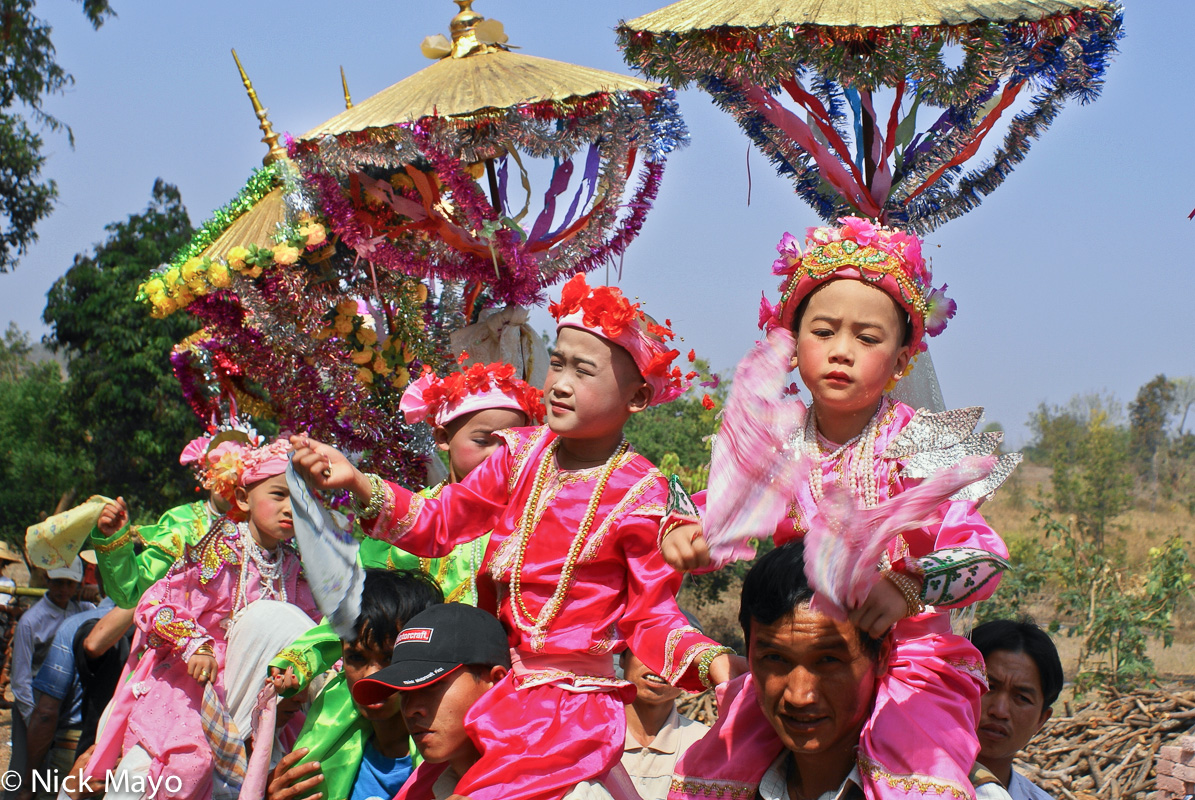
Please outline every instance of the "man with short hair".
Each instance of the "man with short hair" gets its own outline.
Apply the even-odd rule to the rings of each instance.
[[[669,795],[674,800],[682,798],[739,797],[760,800],[862,800],[865,795],[858,748],[889,661],[891,636],[878,641],[845,620],[840,620],[812,607],[814,593],[805,576],[804,547],[800,540],[784,544],[761,557],[744,578],[739,617],[747,647],[749,674],[719,688],[720,723],[680,758]],[[1008,799],[993,779],[986,783],[976,772],[971,773],[980,800]],[[761,711],[769,727],[754,724]]]
[[[1064,680],[1062,665],[1056,648],[1049,636],[1031,621],[994,620],[975,627],[971,641],[984,657],[990,690],[983,696],[978,731],[980,746],[978,761],[1000,780],[1014,800],[1052,800],[1050,795],[1012,768],[1013,760],[1052,715],[1052,706],[1060,694]]]
[[[397,795],[396,800],[444,800],[454,796],[458,782],[480,758],[480,753],[470,737],[466,721],[475,704],[511,671],[510,651],[506,633],[496,618],[484,611],[458,602],[433,606],[412,618],[400,633],[396,641],[390,666],[355,683],[352,694],[357,703],[366,705],[379,703],[401,691],[402,714],[423,760]],[[602,784],[588,781],[580,783],[565,796],[565,800],[610,800],[613,796]],[[617,782],[618,797],[638,797],[625,772],[620,767],[610,772],[608,779]],[[535,769],[535,743],[530,735],[526,741],[529,773]]]

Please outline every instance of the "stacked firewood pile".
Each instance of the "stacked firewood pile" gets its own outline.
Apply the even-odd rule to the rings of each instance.
[[[683,695],[677,702],[680,714],[708,725],[713,725],[717,718],[717,710],[714,691],[709,689],[699,694],[691,695]]]
[[[1195,691],[1148,690],[1125,693],[1109,690],[1066,702],[1028,746],[1031,759],[1016,761],[1016,768],[1059,800],[1143,800],[1155,787],[1154,763],[1159,749],[1195,726]],[[684,697],[679,702],[680,713],[711,725],[716,718],[716,707],[712,690],[701,694]]]
[[[1140,798],[1153,791],[1155,782],[1154,762],[1161,747],[1195,726],[1195,691],[1176,692],[1149,690],[1124,693],[1110,691],[1086,696],[1079,701],[1066,703],[1063,715],[1057,712],[1030,744],[1031,760],[1016,761],[1016,768],[1055,797],[1070,800]]]

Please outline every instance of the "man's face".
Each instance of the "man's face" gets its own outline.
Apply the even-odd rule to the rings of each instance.
[[[417,689],[400,691],[402,712],[411,736],[424,760],[433,763],[441,763],[458,759],[467,754],[473,746],[466,732],[464,722],[466,714],[476,701],[493,686],[492,682],[478,677],[474,672],[462,667],[429,685]]]
[[[621,661],[625,679],[635,685],[637,691],[636,702],[654,706],[673,702],[681,694],[682,690],[670,684],[660,676],[652,671],[629,650],[624,652]]]
[[[874,700],[878,669],[877,661],[864,647],[854,626],[847,622],[841,622],[803,605],[768,626],[753,620],[748,648],[750,669],[757,687],[760,707],[786,748],[798,754],[810,755],[832,751],[840,747],[855,747]]]
[[[998,650],[989,654],[985,659],[990,690],[982,698],[980,724],[977,732],[980,744],[979,761],[1010,759],[1022,750],[1052,714],[1052,709],[1044,706],[1044,698],[1039,671],[1034,661],[1026,653]]]
[[[50,580],[46,593],[52,603],[61,608],[65,608],[78,592],[81,583],[68,579],[61,578]]]

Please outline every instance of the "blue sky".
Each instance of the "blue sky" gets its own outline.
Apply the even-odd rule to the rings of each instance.
[[[983,205],[927,237],[936,281],[948,283],[960,313],[931,348],[948,405],[982,405],[1021,442],[1026,418],[1039,402],[1062,403],[1077,392],[1110,391],[1126,402],[1155,374],[1195,375],[1195,277],[1192,270],[1195,222],[1186,220],[1195,203],[1192,84],[1195,56],[1186,36],[1195,26],[1195,4],[1171,0],[1128,0],[1125,38],[1101,99],[1089,107],[1069,106],[1010,178]],[[184,3],[112,0],[118,15],[97,32],[89,28],[76,2],[42,0],[36,11],[52,22],[59,60],[78,81],[66,95],[49,99],[46,109],[73,126],[77,147],[47,132],[48,174],[60,184],[59,208],[40,227],[41,239],[12,274],[0,275],[0,324],[12,319],[37,336],[47,332],[39,320],[48,286],[83,252],[104,238],[103,226],[144,208],[156,177],[178,184],[195,225],[232,197],[266,152],[228,50],[235,46],[278,130],[300,134],[343,109],[338,70],[343,64],[355,100],[361,100],[430,64],[418,50],[424,36],[446,32],[456,6],[446,0],[261,3],[217,1]],[[729,370],[753,341],[760,291],[775,292],[770,266],[780,235],[817,223],[812,213],[756,152],[751,152],[752,202],[747,206],[747,139],[705,94],[692,90],[679,94],[693,144],[672,156],[655,210],[625,259],[621,286],[657,317],[671,317],[679,334],[718,369]],[[626,73],[612,30],[618,21],[658,8],[664,0],[604,0],[600,3],[476,0],[476,11],[504,22],[511,41],[528,53]]]

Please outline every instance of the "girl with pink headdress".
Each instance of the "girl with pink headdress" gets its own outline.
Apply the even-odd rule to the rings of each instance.
[[[747,538],[770,534],[777,545],[812,533],[805,546],[823,554],[809,581],[861,631],[876,638],[892,635],[892,651],[870,721],[864,726],[857,761],[864,789],[871,798],[975,797],[969,777],[979,746],[975,734],[979,700],[986,688],[982,658],[966,639],[952,634],[948,610],[966,607],[994,593],[1008,550],[977,510],[1020,461],[1017,454],[986,461],[971,485],[929,501],[926,519],[875,546],[874,558],[835,538],[846,535],[843,515],[883,522],[884,510],[934,476],[973,467],[968,458],[989,456],[998,446],[1001,435],[975,432],[982,408],[932,412],[895,401],[888,393],[909,374],[926,336],[941,333],[956,306],[934,287],[917,237],[856,218],[844,218],[841,225],[809,229],[804,250],[792,234],[785,234],[772,272],[782,278],[780,303],[762,302],[760,325],[769,335],[739,367],[712,460],[709,495],[689,512],[706,526],[680,525],[664,532],[661,547],[667,561],[680,570],[717,566],[752,553]],[[723,713],[710,735],[682,757],[669,798],[720,796],[758,780],[782,747],[757,705],[749,674],[723,689]],[[795,366],[812,397],[810,406],[780,396],[786,373]]]
[[[225,710],[223,670],[228,631],[248,606],[263,598],[294,604],[315,621],[321,618],[302,572],[299,556],[288,540],[293,536],[289,491],[284,475],[291,447],[286,438],[242,452],[233,504],[243,522],[224,517],[143,595],[135,610],[136,632],[130,660],[86,772],[100,781],[112,769],[116,785],[157,787],[156,798],[211,798],[214,784],[220,796],[235,796],[235,784],[245,765],[236,763],[248,731],[238,732]]]

